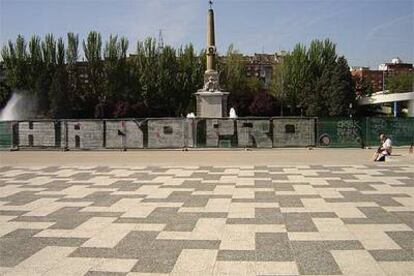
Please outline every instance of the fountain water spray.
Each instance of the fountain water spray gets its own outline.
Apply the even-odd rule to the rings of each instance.
[[[235,119],[238,117],[234,108],[233,107],[230,109],[229,116],[230,118]]]
[[[188,113],[186,117],[186,118],[190,119],[194,119],[196,117],[194,113],[192,112],[190,113]]]
[[[4,121],[21,120],[34,118],[36,114],[36,101],[33,96],[28,95],[28,93],[23,91],[14,91],[11,98],[7,103],[5,107],[0,111],[0,121]]]

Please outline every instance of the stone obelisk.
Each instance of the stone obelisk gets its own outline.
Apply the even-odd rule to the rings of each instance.
[[[209,1],[210,7],[208,11],[207,24],[207,48],[206,53],[207,57],[207,68],[204,75],[204,87],[195,93],[197,101],[197,117],[210,118],[218,118],[227,117],[227,100],[229,93],[221,91],[219,84],[219,75],[216,69],[216,53],[214,19],[214,12],[212,8],[212,1]]]

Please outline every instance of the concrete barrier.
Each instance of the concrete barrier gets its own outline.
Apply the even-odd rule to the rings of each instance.
[[[148,120],[148,148],[182,148],[186,146],[185,139],[185,128],[186,120],[182,119],[162,119],[158,120]]]
[[[103,134],[104,126],[104,120],[98,120],[97,121],[91,120],[86,120],[84,121],[80,120],[78,121],[65,121],[63,125],[62,137],[62,141],[64,141],[65,148],[70,149],[100,149],[104,147],[104,132]]]
[[[234,129],[235,122],[231,119],[206,119],[206,142],[205,146],[210,147],[231,146],[231,137],[233,137],[235,133],[235,127]]]
[[[237,120],[237,129],[238,147],[249,147],[268,148],[272,148],[272,138],[271,125],[271,121],[267,120],[246,120],[240,119],[242,120]]]
[[[315,118],[250,118],[228,119],[199,119],[164,118],[160,119],[136,119],[114,120],[97,120],[19,121],[13,135],[17,136],[13,140],[18,141],[18,148],[61,148],[71,150],[127,149],[138,149],[147,148],[151,149],[198,147],[218,148],[223,147],[244,147],[260,148],[283,147],[303,147],[315,145]]]
[[[298,147],[315,146],[315,118],[279,118],[272,120],[273,124],[273,147]]]
[[[60,123],[52,121],[27,121],[25,122],[18,122],[18,147],[38,147],[42,148],[47,147],[60,147],[59,142],[57,139],[58,129],[60,129]]]
[[[112,149],[126,149],[128,148],[133,149],[144,148],[144,135],[143,131],[141,127],[140,121],[136,121],[128,120],[126,121],[121,120],[117,121],[105,121],[105,148]]]

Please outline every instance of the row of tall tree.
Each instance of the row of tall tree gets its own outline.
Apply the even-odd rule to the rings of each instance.
[[[60,38],[56,40],[52,35],[48,35],[42,40],[37,36],[33,36],[28,43],[19,35],[14,43],[10,41],[2,50],[2,57],[4,62],[6,77],[1,99],[4,105],[12,90],[24,91],[35,96],[38,102],[39,115],[43,117],[64,118],[98,118],[180,116],[191,109],[192,94],[202,86],[205,65],[203,61],[204,55],[196,53],[191,44],[177,49],[167,46],[158,44],[155,39],[149,38],[137,44],[135,53],[128,58],[127,54],[129,43],[125,37],[112,36],[104,43],[100,34],[96,32],[90,32],[86,40],[82,41],[84,59],[80,60],[80,41],[78,36],[70,32],[67,36],[67,44]]]
[[[193,93],[203,86],[203,76],[205,69],[205,51],[197,53],[191,44],[178,48],[160,44],[155,39],[149,38],[138,42],[132,55],[127,55],[129,43],[125,37],[111,36],[104,42],[100,34],[93,31],[81,42],[78,35],[69,33],[65,42],[62,38],[56,39],[50,33],[42,39],[34,35],[27,43],[22,36],[4,46],[1,53],[6,73],[6,82],[2,81],[0,89],[0,107],[4,105],[14,90],[20,90],[35,96],[38,102],[39,116],[50,118],[104,118],[182,116],[195,110],[195,99]],[[271,87],[265,87],[263,81],[256,77],[247,77],[246,59],[232,44],[226,53],[217,60],[222,88],[230,92],[229,107],[235,107],[239,116],[268,116],[289,115],[326,116],[342,116],[348,114],[350,105],[355,103],[355,94],[354,87],[346,59],[337,56],[334,44],[328,40],[323,41],[315,40],[308,47],[298,44],[282,64],[276,64],[273,71],[272,83]],[[83,59],[81,55],[80,46],[83,51]]]
[[[285,57],[284,63],[279,65],[274,72],[271,93],[280,101],[282,110],[287,109],[288,114],[293,115],[301,114],[308,116],[318,116],[322,117],[331,116],[344,116],[354,111],[356,99],[354,85],[347,61],[343,56],[338,57],[335,44],[328,40],[313,40],[308,48],[300,44],[296,45],[292,52]]]

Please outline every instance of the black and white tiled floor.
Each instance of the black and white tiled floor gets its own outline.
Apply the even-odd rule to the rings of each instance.
[[[184,167],[80,167],[66,166],[44,167],[0,167],[0,274],[15,275],[243,275],[414,275],[414,165],[373,164],[353,166],[288,166]]]

